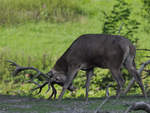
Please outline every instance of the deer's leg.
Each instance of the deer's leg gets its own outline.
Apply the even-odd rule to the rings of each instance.
[[[88,92],[90,83],[91,77],[93,74],[93,69],[86,71],[86,78],[87,76],[86,85],[86,104],[88,101]]]
[[[122,87],[125,83],[125,81],[120,70],[119,70],[118,74],[119,72],[118,76],[120,83],[121,81],[121,85]]]
[[[73,83],[71,83],[68,88],[69,91],[75,91],[76,89],[77,88],[73,86]],[[75,73],[73,80],[77,75],[77,71],[76,74]]]
[[[146,99],[147,97],[147,95],[145,91],[144,86],[142,82],[141,78],[136,69],[134,62],[134,60],[129,57],[126,62],[125,65],[125,66],[130,74],[134,77],[136,81],[139,85],[141,89],[143,94],[145,97]]]
[[[67,77],[64,84],[63,88],[60,95],[58,99],[58,101],[61,101],[64,94],[66,90],[72,82],[72,81],[76,74],[79,69],[75,68],[69,68],[68,70]]]
[[[118,99],[121,93],[122,89],[122,88],[125,82],[120,71],[120,69],[111,69],[111,72],[114,79],[116,80],[117,84],[117,88],[116,95]]]

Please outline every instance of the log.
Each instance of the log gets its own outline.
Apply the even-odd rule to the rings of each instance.
[[[143,110],[147,112],[148,113],[150,113],[150,104],[143,102],[137,102],[128,107],[128,109],[123,113],[127,113],[132,111]]]

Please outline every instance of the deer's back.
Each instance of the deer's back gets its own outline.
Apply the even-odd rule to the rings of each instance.
[[[110,67],[110,65],[115,67],[120,66],[123,59],[123,56],[126,50],[126,46],[127,47],[133,48],[132,45],[129,40],[123,37],[114,35],[93,34],[86,34],[88,35],[83,35],[76,39],[64,54],[61,58],[62,59],[64,59],[65,63],[69,64],[70,65],[83,65],[84,68],[99,67],[105,68]]]

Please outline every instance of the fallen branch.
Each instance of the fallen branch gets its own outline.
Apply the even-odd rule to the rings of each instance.
[[[150,51],[150,49],[135,49],[138,50],[149,51]]]
[[[150,104],[148,104],[144,102],[137,102],[128,107],[128,109],[123,113],[127,113],[134,110],[135,111],[139,110],[143,110],[147,112],[148,113],[150,113]]]
[[[141,65],[140,69],[138,70],[137,71],[140,76],[145,67],[146,66],[149,64],[150,64],[150,60],[147,61]],[[124,93],[125,94],[127,94],[130,89],[133,85],[135,81],[135,80],[134,76],[125,90]]]

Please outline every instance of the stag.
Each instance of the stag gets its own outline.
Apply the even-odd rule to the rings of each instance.
[[[41,86],[37,88],[42,87],[46,84],[48,84],[53,87],[53,92],[55,92],[51,94],[56,94],[56,89],[54,88],[54,84],[58,84],[63,87],[63,88],[60,95],[59,96],[58,100],[62,100],[64,94],[67,89],[71,91],[75,90],[75,89],[72,84],[73,80],[76,76],[79,70],[83,70],[86,71],[86,78],[87,76],[86,85],[86,101],[88,101],[88,92],[91,78],[93,75],[94,68],[96,67],[109,69],[111,72],[113,77],[117,83],[117,89],[116,93],[118,98],[122,92],[122,88],[125,82],[125,81],[120,71],[122,67],[125,67],[128,71],[135,79],[141,89],[144,96],[147,97],[144,88],[142,81],[136,69],[136,66],[134,60],[136,52],[135,46],[127,39],[121,36],[117,35],[94,34],[85,34],[76,39],[60,58],[57,60],[53,68],[46,74],[44,74],[38,71],[34,68],[38,73],[39,74],[34,77],[41,75],[46,78],[46,82]],[[16,68],[16,71],[14,71],[14,75],[19,72],[22,71],[19,66],[15,66],[19,69]],[[33,69],[33,67],[25,67],[22,69]]]

